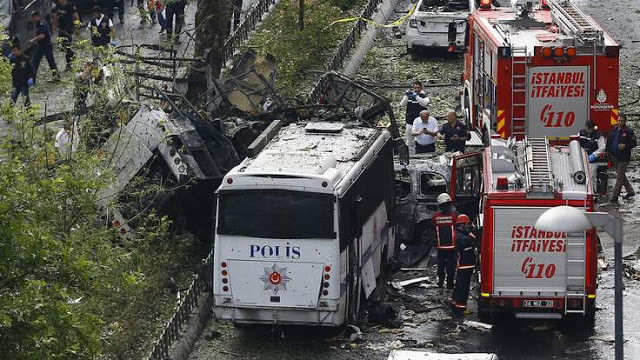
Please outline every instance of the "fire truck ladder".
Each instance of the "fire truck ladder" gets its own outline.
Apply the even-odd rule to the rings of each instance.
[[[603,30],[570,0],[548,0],[547,3],[550,8],[555,21],[562,30],[568,34],[572,34],[582,41],[600,41],[603,37]]]
[[[566,283],[565,306],[565,314],[586,314],[586,290],[585,292],[586,282],[585,274],[586,268],[585,264],[586,254],[586,243],[585,233],[567,233],[566,262]],[[579,305],[574,303],[569,307],[569,300],[578,300]]]
[[[554,190],[550,166],[548,148],[548,140],[545,138],[528,138],[527,154],[528,164],[525,168],[526,172],[527,191],[530,193],[550,193],[552,194]]]
[[[527,67],[529,60],[526,46],[519,47],[514,45],[511,50],[512,54],[511,60],[512,78],[512,103],[511,114],[512,118],[511,125],[511,135],[519,139],[524,137],[526,133],[526,87],[527,83],[526,79],[527,73]]]

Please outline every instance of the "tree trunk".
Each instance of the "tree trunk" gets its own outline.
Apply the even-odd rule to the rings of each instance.
[[[207,63],[211,68],[211,76],[218,78],[224,62],[224,56],[223,51],[224,43],[228,36],[230,31],[230,25],[232,17],[233,0],[198,0],[197,8],[195,16],[195,21],[196,31],[195,36],[196,40],[195,45],[195,55],[204,57],[206,53],[205,49],[209,49],[209,53],[206,59]]]

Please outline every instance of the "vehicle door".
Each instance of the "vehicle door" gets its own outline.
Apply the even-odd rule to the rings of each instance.
[[[473,222],[478,214],[478,207],[481,194],[482,176],[482,161],[481,152],[475,152],[460,155],[453,158],[451,178],[450,195],[457,209],[458,213],[463,213],[468,215]]]

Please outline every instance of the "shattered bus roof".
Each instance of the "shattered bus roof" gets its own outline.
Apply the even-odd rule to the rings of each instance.
[[[277,134],[255,158],[247,158],[227,175],[236,176],[242,174],[265,177],[272,176],[280,176],[323,179],[334,187],[338,187],[341,181],[345,176],[363,157],[366,152],[374,146],[374,142],[382,136],[385,140],[391,137],[388,132],[381,132],[374,128],[354,127],[340,123],[294,123],[282,128]],[[323,131],[317,131],[317,130],[327,128]]]

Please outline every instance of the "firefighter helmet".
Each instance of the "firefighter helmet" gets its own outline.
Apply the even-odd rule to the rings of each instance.
[[[437,204],[440,205],[452,201],[450,196],[446,193],[441,193],[437,198]]]
[[[465,214],[459,214],[456,219],[456,224],[466,223],[470,223],[470,221],[469,217]]]

